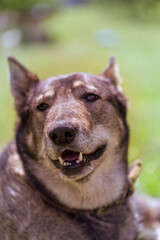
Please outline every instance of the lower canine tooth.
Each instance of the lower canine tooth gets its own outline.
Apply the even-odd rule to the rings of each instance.
[[[82,152],[80,152],[79,157],[79,159],[77,160],[82,161],[83,160],[83,156]]]
[[[80,161],[81,160],[77,160],[76,163],[79,163]]]
[[[64,163],[63,159],[60,157],[58,158],[60,163],[61,163],[62,166]]]

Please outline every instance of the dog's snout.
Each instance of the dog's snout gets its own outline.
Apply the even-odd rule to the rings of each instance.
[[[49,135],[50,138],[55,145],[65,145],[71,143],[74,139],[76,135],[77,129],[72,126],[68,125],[64,126],[57,127],[50,132]]]

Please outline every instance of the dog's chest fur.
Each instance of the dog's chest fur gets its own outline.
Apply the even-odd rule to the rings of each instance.
[[[100,215],[76,213],[68,213],[57,208],[57,209],[44,202],[40,194],[28,181],[21,168],[20,163],[16,158],[15,146],[12,144],[1,154],[0,165],[0,172],[1,176],[0,187],[0,212],[3,214],[0,217],[0,239],[11,239],[15,240],[22,239],[26,240],[31,239],[35,240],[48,239],[66,240],[72,239],[99,240],[103,239],[110,240],[122,240],[126,239],[128,240],[137,238],[136,233],[137,226],[136,225],[135,217],[132,212],[132,205],[130,200],[128,200],[121,205],[107,210],[105,214]],[[3,161],[5,155],[6,161]],[[17,173],[15,171],[17,166]]]

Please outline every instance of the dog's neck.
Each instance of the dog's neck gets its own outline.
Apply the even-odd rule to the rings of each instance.
[[[45,202],[50,205],[50,206],[65,212],[67,213],[80,214],[93,214],[98,216],[102,214],[106,214],[109,211],[113,209],[118,207],[118,208],[122,205],[127,204],[128,199],[133,193],[133,186],[131,182],[128,182],[122,193],[118,199],[110,204],[110,205],[108,204],[104,205],[104,206],[93,209],[78,209],[70,208],[62,204],[55,198],[53,196],[46,192],[41,191],[42,197],[44,201]]]

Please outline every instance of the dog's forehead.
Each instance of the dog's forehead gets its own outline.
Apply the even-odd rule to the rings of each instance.
[[[75,89],[73,88],[84,87],[91,89],[96,90],[96,88],[102,86],[104,87],[104,83],[110,83],[109,79],[104,78],[102,77],[87,73],[83,73],[79,72],[79,73],[70,74],[68,75],[64,75],[56,77],[51,77],[42,81],[39,87],[41,91],[46,92],[48,91],[48,94],[51,93],[51,88],[52,90],[52,95],[54,90],[53,89],[57,90],[61,88],[66,88],[64,89],[70,88]]]

